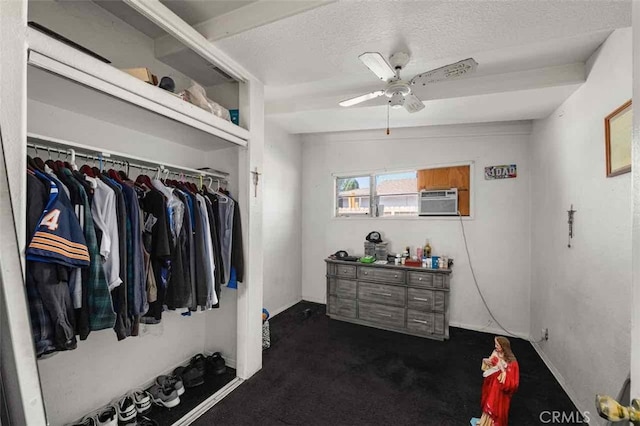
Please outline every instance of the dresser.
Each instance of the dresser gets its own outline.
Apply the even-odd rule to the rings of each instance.
[[[340,320],[421,337],[444,340],[449,338],[449,287],[451,270],[447,269],[436,270],[389,264],[385,265],[367,264],[328,259],[326,261],[327,295],[327,315],[333,319]]]

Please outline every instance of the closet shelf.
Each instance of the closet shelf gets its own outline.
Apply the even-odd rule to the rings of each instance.
[[[250,134],[246,129],[215,116],[158,88],[141,81],[114,67],[102,62],[36,30],[28,28],[29,54],[28,65],[28,98],[149,134],[180,144],[203,150],[212,150],[236,146],[247,146]]]

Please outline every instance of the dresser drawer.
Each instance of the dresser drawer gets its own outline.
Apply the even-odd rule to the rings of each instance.
[[[350,278],[356,278],[356,266],[352,265],[337,265],[336,275],[339,277]]]
[[[364,282],[360,281],[358,285],[358,300],[369,302],[383,303],[383,304],[400,306],[404,307],[406,302],[406,287],[394,286]]]
[[[445,293],[441,291],[416,288],[408,288],[407,295],[407,308],[425,311],[444,312],[445,310]]]
[[[405,272],[400,270],[390,269],[371,267],[359,267],[358,274],[358,278],[361,280],[369,280],[385,282],[390,283],[399,283],[401,284],[405,282]]]
[[[410,331],[422,334],[429,334],[444,335],[444,326],[445,318],[443,313],[424,312],[408,309],[407,312],[407,329]]]
[[[356,300],[343,299],[335,296],[330,296],[329,299],[329,307],[328,305],[329,314],[343,316],[341,317],[356,318]]]
[[[434,286],[434,273],[424,272],[408,271],[407,281],[408,285],[420,287],[433,288]]]
[[[335,290],[334,294],[341,298],[351,299],[355,299],[356,297],[357,282],[353,281],[340,279],[335,279]]]
[[[407,329],[413,332],[424,334],[433,334],[435,329],[434,322],[434,313],[430,312],[424,312],[407,309]]]
[[[434,284],[433,287],[439,289],[448,289],[449,287],[448,283],[449,281],[448,277],[442,274],[434,274],[433,281]]]
[[[361,320],[397,328],[404,328],[405,324],[405,309],[401,307],[397,307],[382,305],[373,303],[359,302],[358,303],[358,318]]]

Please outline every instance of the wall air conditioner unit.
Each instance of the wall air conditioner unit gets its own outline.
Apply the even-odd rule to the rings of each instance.
[[[458,215],[458,192],[457,187],[445,190],[422,190],[419,194],[419,216],[435,216]]]

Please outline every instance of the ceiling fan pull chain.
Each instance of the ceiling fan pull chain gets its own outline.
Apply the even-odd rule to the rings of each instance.
[[[387,127],[386,134],[388,135],[390,134],[389,121],[389,109],[390,111],[389,103],[387,103]]]

